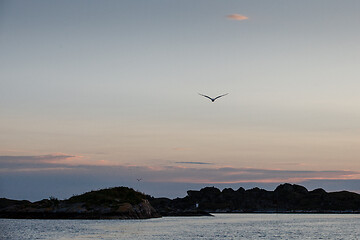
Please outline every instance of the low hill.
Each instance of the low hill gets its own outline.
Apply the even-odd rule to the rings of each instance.
[[[160,217],[160,216],[149,203],[144,194],[137,192],[132,189],[125,187],[114,187],[116,188],[111,188],[88,192],[80,195],[74,196],[66,200],[58,200],[54,198],[46,199],[32,203],[28,201],[19,201],[7,199],[0,199],[0,217],[5,218],[21,218],[60,219],[142,219],[156,217]]]

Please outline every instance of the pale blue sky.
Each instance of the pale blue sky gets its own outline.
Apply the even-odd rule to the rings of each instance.
[[[61,175],[79,175],[78,165],[84,166],[90,177],[96,176],[96,167],[125,169],[135,169],[126,182],[110,178],[108,185],[131,185],[138,175],[147,175],[145,192],[166,195],[166,187],[163,193],[156,192],[156,183],[193,184],[239,184],[289,181],[294,182],[341,179],[349,181],[359,179],[360,165],[360,94],[359,70],[360,62],[360,1],[214,1],[210,0],[186,1],[3,1],[0,4],[0,166],[4,174],[0,184],[0,191],[7,197],[28,197],[19,195],[24,186],[14,184],[17,174],[26,172],[30,179],[42,177],[52,171],[60,178],[53,183],[61,186]],[[224,178],[222,170],[225,166],[235,169],[231,176],[242,173],[247,169],[255,169],[263,174],[261,179],[249,177]],[[213,103],[198,95],[198,92],[213,96],[229,92],[229,95]],[[240,22],[226,17],[231,14],[240,14],[249,18]],[[220,173],[209,179],[203,172],[215,170]],[[80,189],[89,190],[99,187],[92,182]],[[339,180],[339,188],[357,190]],[[50,182],[42,191],[46,198],[51,189]],[[164,176],[168,168],[175,169],[172,176]],[[296,178],[287,174],[297,170]],[[64,190],[62,197],[73,192]],[[42,197],[31,193],[28,198]],[[308,175],[302,171],[316,171]],[[325,175],[329,171],[338,173]],[[202,162],[210,164],[189,164]],[[66,183],[60,187],[66,189]]]

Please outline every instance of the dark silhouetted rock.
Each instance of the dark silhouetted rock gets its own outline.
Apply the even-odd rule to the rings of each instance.
[[[115,188],[104,189],[97,191],[93,191],[76,196],[74,196],[66,200],[58,200],[54,198],[46,199],[32,203],[28,201],[18,201],[6,199],[0,199],[0,217],[5,218],[30,218],[53,219],[144,219],[146,218],[161,217],[150,204],[145,195],[141,193],[137,192],[132,189],[124,187],[117,187]]]
[[[346,191],[329,193],[322,189],[316,189],[312,191],[308,191],[305,187],[299,185],[286,183],[280,185],[273,191],[268,191],[263,189],[255,188],[247,190],[240,188],[235,191],[233,189],[227,188],[222,191],[213,187],[208,187],[204,188],[199,191],[190,190],[185,198],[177,198],[173,200],[165,199],[150,198],[149,200],[156,210],[165,216],[176,216],[188,211],[196,211],[200,213],[207,212],[279,212],[316,212],[321,213],[325,212],[332,213],[351,212],[356,213],[360,212],[360,195],[355,193],[347,192]]]
[[[345,191],[328,193],[322,189],[316,189],[310,192],[303,186],[285,183],[280,185],[273,191],[256,188],[248,189],[240,188],[235,191],[230,188],[226,188],[221,191],[214,187],[206,187],[199,191],[189,190],[186,197],[173,199],[163,198],[156,198],[137,192],[130,188],[120,187],[88,192],[65,200],[58,200],[52,197],[37,202],[21,201],[0,198],[0,218],[45,218],[68,219],[140,219],[164,216],[210,216],[211,212],[232,213],[246,212],[297,213],[360,213],[360,194]]]

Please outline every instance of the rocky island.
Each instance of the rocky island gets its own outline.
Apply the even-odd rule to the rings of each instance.
[[[52,198],[34,202],[13,200],[4,198],[0,198],[0,218],[30,218],[53,219],[142,219],[166,216],[211,216],[211,213],[360,213],[360,194],[346,191],[334,192],[327,192],[322,189],[308,190],[303,186],[285,183],[280,185],[273,191],[256,188],[246,190],[241,187],[237,190],[226,188],[221,191],[214,187],[207,187],[197,191],[189,190],[186,197],[173,199],[165,198],[157,198],[143,194],[127,187],[118,187],[89,192],[63,200]]]
[[[203,212],[210,213],[360,213],[360,195],[356,193],[345,191],[329,193],[322,189],[316,189],[312,191],[308,191],[305,187],[299,185],[286,183],[280,185],[273,191],[268,191],[263,189],[255,188],[247,190],[241,187],[237,191],[227,187],[221,191],[214,187],[208,187],[204,188],[199,191],[188,191],[186,197],[171,200],[166,198],[149,198],[151,205],[163,216],[189,215],[193,212],[199,214]]]
[[[74,196],[66,200],[59,200],[55,198],[46,199],[32,203],[26,200],[20,201],[12,200],[4,198],[0,198],[0,218],[28,218],[51,219],[144,219],[158,217],[160,216],[147,200],[145,195],[132,189],[125,187],[114,187],[116,188],[103,189],[101,190],[88,192],[80,195]]]

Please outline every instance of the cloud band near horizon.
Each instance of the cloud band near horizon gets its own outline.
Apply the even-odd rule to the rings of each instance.
[[[310,180],[314,180],[329,179],[333,180],[338,179],[360,179],[360,172],[343,170],[332,171],[324,170],[325,171],[283,170],[271,169],[227,167],[216,166],[210,167],[210,163],[200,162],[176,162],[177,165],[157,166],[117,165],[100,164],[100,163],[87,164],[78,156],[63,154],[48,154],[50,155],[28,156],[0,156],[0,165],[2,174],[10,174],[18,172],[32,172],[38,174],[44,174],[48,172],[55,174],[87,174],[103,176],[120,176],[125,179],[135,179],[141,177],[145,181],[156,182],[200,183],[217,184],[255,182],[267,183],[274,182],[298,182]],[[189,165],[199,165],[195,167],[186,166]]]

